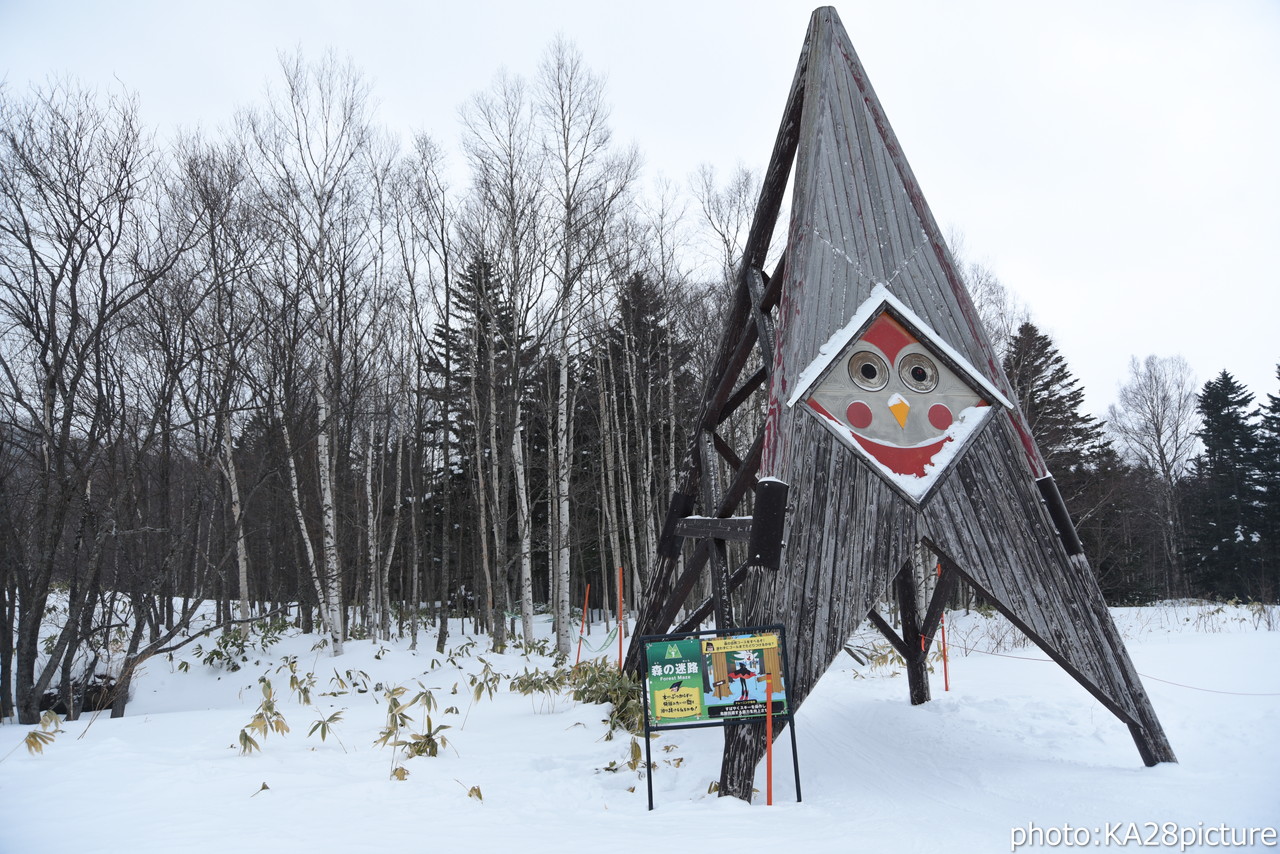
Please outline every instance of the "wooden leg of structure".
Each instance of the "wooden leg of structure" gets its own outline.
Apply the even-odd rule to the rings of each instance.
[[[930,700],[927,657],[928,645],[921,631],[921,615],[918,590],[913,569],[913,562],[909,561],[900,570],[893,585],[901,619],[904,656],[908,677],[910,700],[913,705],[920,705]]]
[[[763,721],[726,726],[724,733],[725,748],[719,785],[720,796],[732,796],[750,802],[752,798],[755,773],[758,764],[765,751],[765,725]]]

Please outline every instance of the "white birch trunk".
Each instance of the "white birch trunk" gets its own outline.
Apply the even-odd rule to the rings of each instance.
[[[610,630],[612,619],[610,609],[609,587],[608,583],[612,573],[610,559],[616,552],[616,535],[610,531],[605,533],[602,537],[610,542],[614,552],[610,552],[602,548],[600,552],[601,558],[601,584],[598,592],[604,607],[602,609],[606,632]],[[614,525],[611,493],[604,467],[600,467],[600,487],[602,499],[606,512],[605,525],[610,526]]]
[[[634,583],[637,577],[638,556],[636,544],[637,536],[637,527],[634,509],[633,494],[633,486],[630,467],[627,463],[626,449],[622,444],[622,434],[620,430],[614,437],[619,446],[619,455],[623,463],[619,467],[621,481],[619,485],[622,501],[623,525],[627,534],[625,539],[629,562],[633,576],[633,590],[642,589]],[[619,614],[619,620],[625,619],[625,614]]]
[[[381,639],[380,632],[381,616],[378,611],[381,600],[380,590],[378,544],[380,535],[378,529],[374,494],[373,461],[374,430],[371,424],[367,431],[367,436],[365,460],[366,521],[367,585],[365,604],[366,626],[372,639],[377,640]]]
[[[570,614],[570,572],[571,552],[570,541],[569,488],[573,440],[569,411],[569,387],[568,304],[567,296],[561,310],[560,327],[559,362],[555,435],[552,441],[557,448],[556,461],[556,502],[554,515],[556,522],[558,545],[555,570],[557,580],[555,606],[557,650],[566,657],[572,652],[572,633]]]
[[[335,657],[343,654],[344,620],[341,585],[336,544],[336,510],[334,498],[332,465],[330,449],[329,402],[325,391],[316,390],[318,428],[317,447],[321,497],[322,540],[324,603],[329,615],[329,629]]]
[[[275,412],[280,425],[285,451],[290,496],[307,566],[308,574],[314,585],[322,631],[332,634],[326,598],[312,543],[301,508],[300,491],[290,433],[279,401],[275,405]]]
[[[233,457],[233,444],[229,417],[223,422],[224,472],[227,479],[234,527],[236,538],[236,548],[238,571],[239,599],[239,619],[249,619],[248,582],[248,560],[238,483],[237,471]]]
[[[616,405],[605,392],[603,381],[600,385],[600,407],[606,428],[602,443],[605,455],[603,470],[603,491],[602,498],[608,530],[608,539],[613,562],[606,568],[605,581],[613,577],[613,571],[622,562],[622,547],[617,505],[618,499],[617,455],[615,451],[615,439],[620,429],[620,421],[616,409]],[[604,376],[604,364],[599,364],[598,375]]]
[[[389,578],[397,541],[402,502],[401,498],[404,439],[402,435],[397,435],[395,462],[396,471],[393,498],[393,507],[391,528],[380,575],[382,582],[379,598],[379,607],[382,617],[381,629],[384,638],[390,636],[390,619]],[[404,632],[402,623],[397,631]],[[416,614],[417,605],[415,600],[413,607]]]
[[[507,583],[507,543],[506,528],[507,512],[505,482],[502,462],[504,450],[499,444],[498,433],[498,409],[496,392],[497,380],[497,368],[494,344],[490,342],[487,347],[488,357],[488,432],[490,471],[488,480],[491,506],[490,518],[493,530],[493,570],[498,582],[495,586],[502,595],[502,601],[498,602],[496,596],[493,606],[496,610],[491,628],[495,648],[503,648],[506,644],[506,629],[505,612],[509,607],[509,587]]]
[[[520,607],[523,635],[527,644],[534,640],[532,565],[532,538],[528,489],[523,448],[523,427],[520,423],[521,412],[517,408],[517,427],[513,432],[512,453],[516,484],[517,516],[520,547]]]
[[[476,484],[479,516],[478,527],[481,549],[481,565],[485,587],[485,617],[491,633],[495,631],[493,624],[496,617],[494,604],[493,575],[490,564],[488,491],[485,461],[481,439],[481,414],[478,402],[475,372],[473,369],[470,384],[470,394],[472,409],[475,416],[474,444],[476,471]]]
[[[653,461],[654,451],[652,441],[652,384],[644,384],[642,397],[638,380],[638,369],[633,347],[631,353],[628,360],[628,384],[636,414],[635,422],[639,428],[638,444],[640,467],[640,488],[634,493],[629,492],[628,496],[639,495],[638,517],[632,516],[633,535],[642,540],[643,565],[634,554],[632,568],[633,590],[643,590],[642,565],[647,573],[655,563],[657,546],[653,505]]]

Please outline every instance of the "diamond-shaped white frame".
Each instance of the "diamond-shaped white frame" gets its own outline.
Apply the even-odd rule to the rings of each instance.
[[[851,344],[858,340],[877,317],[886,311],[903,323],[918,340],[935,351],[960,378],[986,399],[988,406],[968,408],[959,413],[944,435],[951,440],[924,468],[924,476],[897,473],[869,454],[856,440],[846,425],[805,405],[805,409],[901,493],[915,503],[922,503],[940,481],[952,462],[960,456],[999,407],[1013,408],[1007,398],[951,346],[944,341],[912,311],[889,291],[885,285],[879,283],[842,329],[834,333],[819,349],[819,353],[801,373],[787,403],[789,407],[804,402],[829,373]]]

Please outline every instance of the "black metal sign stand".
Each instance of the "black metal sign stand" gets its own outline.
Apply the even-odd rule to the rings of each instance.
[[[760,722],[759,716],[741,718],[729,717],[706,719],[694,723],[652,724],[650,708],[649,674],[646,666],[643,695],[645,730],[645,755],[648,808],[651,812],[654,807],[652,775],[654,767],[651,754],[651,733],[668,730],[693,729]],[[762,633],[772,633],[778,636],[780,672],[778,676],[786,686],[786,675],[789,669],[784,627],[780,625],[689,632],[663,635],[649,635],[636,638],[640,650],[645,648],[645,644],[707,637],[732,638]],[[802,801],[794,720],[791,702],[786,702],[784,711],[773,713],[774,719],[787,725],[790,736],[796,797],[797,803]],[[771,693],[766,693],[766,702],[771,709],[776,704]]]

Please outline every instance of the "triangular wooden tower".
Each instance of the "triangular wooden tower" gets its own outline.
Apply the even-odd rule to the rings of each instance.
[[[1129,727],[1145,764],[1176,760],[1113,623],[1062,503],[927,205],[834,8],[814,11],[768,172],[716,366],[709,382],[683,482],[664,528],[660,562],[648,584],[636,635],[691,629],[714,612],[718,626],[782,624],[788,628],[793,662],[787,695],[798,707],[859,625],[870,618],[907,659],[913,703],[929,699],[924,656],[955,580],[964,578]],[[721,792],[748,799],[763,740],[752,724],[728,729]],[[776,480],[790,485],[784,547],[777,572],[759,548],[765,487]],[[785,257],[771,278],[762,269],[792,164],[795,174]],[[699,573],[709,566],[714,596],[673,628]],[[922,551],[943,570],[927,601],[920,601],[916,573]],[[895,596],[904,616],[902,637],[881,621],[873,608],[887,595]],[[750,538],[753,506],[757,537],[734,570],[735,541]],[[700,538],[687,560],[680,561],[680,536]],[[640,655],[634,644],[627,663],[637,670]],[[739,614],[729,606],[738,589]]]

